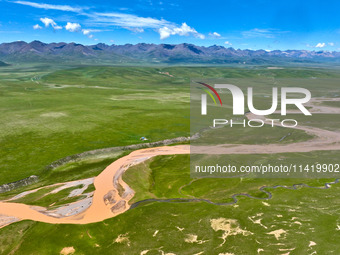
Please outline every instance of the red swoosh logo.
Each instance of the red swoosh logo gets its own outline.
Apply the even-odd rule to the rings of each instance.
[[[211,86],[202,82],[196,82],[210,89],[217,97],[218,98],[221,105],[222,107],[222,102],[220,97],[216,90]]]

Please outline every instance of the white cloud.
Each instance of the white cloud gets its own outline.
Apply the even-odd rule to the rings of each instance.
[[[28,1],[14,1],[13,3],[30,6],[36,8],[38,8],[48,10],[54,10],[67,11],[76,12],[80,12],[84,9],[86,9],[88,8],[72,7],[68,5],[54,5],[42,3],[36,3]]]
[[[52,19],[48,18],[44,17],[46,18],[40,18],[40,20],[45,26],[46,27],[47,27],[51,26],[56,30],[62,29],[62,27],[57,25],[55,21]]]
[[[65,5],[59,5],[33,2],[29,1],[15,0],[12,3],[24,5],[47,10],[58,10],[78,13],[80,15],[87,17],[82,25],[89,27],[117,27],[130,30],[137,33],[141,33],[148,29],[152,29],[160,34],[161,39],[165,39],[172,35],[188,36],[190,35],[198,38],[205,39],[204,35],[199,33],[193,28],[184,23],[181,25],[160,18],[160,19],[149,17],[142,17],[137,15],[118,12],[107,12],[103,13],[90,11],[88,7],[84,7]],[[67,22],[66,26],[61,27],[62,26],[57,25],[55,21],[49,18],[41,18],[40,20],[44,23],[45,27],[51,26],[56,30],[64,28],[67,30],[73,32],[80,31],[84,34],[79,23],[75,23]],[[219,33],[215,32],[211,34],[216,37],[220,37]],[[88,36],[91,34],[91,31],[84,35]],[[97,31],[103,31],[105,30],[99,29]]]
[[[186,36],[192,35],[198,38],[203,39],[205,38],[205,36],[199,33],[193,28],[189,26],[185,23],[182,23],[181,27],[169,27],[165,26],[159,29],[158,31],[160,35],[160,39],[162,39],[162,40],[167,38],[171,35],[175,35]]]
[[[205,40],[205,36],[202,34],[198,34],[197,37],[203,40],[204,38]]]
[[[90,38],[93,38],[93,35],[90,33],[95,33],[107,31],[111,31],[113,30],[105,29],[82,29],[81,31],[84,36],[85,34],[88,38],[92,39]]]
[[[91,29],[82,29],[82,33],[87,36],[87,37],[91,39],[92,37],[93,39],[93,35],[89,33],[93,32],[92,31]],[[80,30],[80,27],[79,28]]]
[[[86,29],[83,29],[82,32],[84,35],[89,35],[91,31]]]
[[[248,38],[254,38],[258,37],[269,38],[274,38],[277,36],[275,35],[283,34],[288,32],[290,31],[283,31],[276,29],[263,29],[255,28],[247,31],[243,31],[242,33],[243,37]]]
[[[144,31],[144,29],[142,28],[133,28],[127,27],[125,28],[135,33],[143,33]]]
[[[324,43],[319,43],[314,47],[318,48],[322,48],[326,46],[326,44]]]
[[[172,30],[167,27],[164,27],[159,29],[160,39],[162,39],[162,40],[167,38],[171,35],[172,31]]]
[[[326,43],[322,42],[324,43],[318,43],[314,46],[309,44],[306,44],[307,47],[312,48],[323,48],[327,46],[328,45],[332,47],[335,46],[335,43],[333,42]]]
[[[209,36],[217,38],[222,36],[218,33],[216,32],[215,32],[211,33],[209,33]]]
[[[35,30],[42,29],[42,27],[38,24],[37,24],[33,26],[34,31]]]
[[[195,29],[190,27],[184,22],[180,27],[178,25],[163,19],[159,19],[148,17],[142,17],[135,15],[131,14],[119,13],[113,12],[115,13],[100,13],[86,14],[90,19],[90,25],[105,26],[116,26],[127,29],[131,31],[139,33],[144,32],[145,29],[157,29],[161,39],[165,39],[172,35],[178,35],[185,36],[192,35],[198,38],[204,39],[206,37],[202,34],[198,33]]]
[[[54,26],[52,25],[57,25],[52,19],[48,18],[40,18],[40,20],[43,24],[44,22],[45,27],[49,27],[49,25]]]
[[[81,25],[79,23],[75,23],[67,22],[66,27],[65,25],[65,29],[71,32],[76,32],[80,30],[81,29]]]
[[[228,41],[225,41],[225,44],[231,46],[232,46],[232,43]]]
[[[84,32],[87,33],[93,33],[100,32],[109,31],[113,31],[109,29],[82,29],[83,34]]]
[[[166,25],[171,24],[167,21],[162,19],[158,19],[147,17],[140,17],[136,15],[131,14],[119,13],[96,13],[92,14],[90,14],[86,15],[89,16],[94,24],[105,25],[112,25],[121,27],[126,28],[159,28]]]

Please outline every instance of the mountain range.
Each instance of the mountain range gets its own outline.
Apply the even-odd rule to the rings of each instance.
[[[144,63],[157,64],[161,63],[168,64],[185,64],[189,63],[216,64],[226,64],[230,63],[249,64],[274,64],[288,62],[340,62],[340,52],[297,50],[288,50],[284,51],[278,50],[269,51],[263,50],[244,50],[224,47],[215,45],[207,47],[184,43],[180,44],[146,44],[146,43],[118,45],[108,45],[101,43],[94,45],[85,45],[74,43],[45,43],[38,41],[33,41],[29,43],[21,41],[0,44],[0,61],[9,63],[24,62],[39,62],[62,61],[68,63],[96,63],[137,64]]]

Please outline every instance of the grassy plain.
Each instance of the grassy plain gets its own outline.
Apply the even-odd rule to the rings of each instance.
[[[82,67],[57,70],[63,67],[53,66],[14,66],[10,67],[2,67],[0,75],[0,102],[2,123],[0,123],[1,137],[0,162],[2,173],[0,180],[1,184],[27,177],[32,174],[41,175],[45,166],[56,160],[71,155],[94,149],[140,143],[139,137],[144,136],[153,141],[189,135],[189,90],[190,78],[223,78],[244,80],[243,84],[253,84],[260,93],[274,85],[273,81],[285,82],[290,86],[297,86],[286,77],[299,77],[305,84],[315,81],[311,77],[327,80],[328,88],[332,85],[329,80],[338,79],[339,75],[336,71],[307,69],[292,69],[270,70],[263,68],[240,69],[236,68],[210,67],[166,67],[162,68],[146,67],[111,67],[107,66],[93,67]],[[256,98],[258,104],[265,104],[269,99],[262,96]],[[163,73],[168,71],[171,76]],[[278,135],[269,142],[276,140]],[[235,143],[235,138],[230,140]]]
[[[26,190],[51,184],[96,176],[110,163],[128,152],[121,150],[106,154],[97,154],[52,168],[45,168],[52,162],[65,157],[90,150],[141,143],[139,137],[144,136],[153,141],[190,135],[189,86],[191,78],[224,78],[232,83],[237,80],[240,86],[254,86],[256,90],[255,104],[259,107],[266,107],[270,101],[268,89],[274,86],[308,86],[314,96],[334,97],[339,94],[338,84],[340,73],[332,69],[292,68],[270,70],[265,67],[237,68],[225,67],[139,67],[83,66],[72,68],[53,66],[26,66],[2,67],[0,75],[0,118],[0,161],[1,171],[0,184],[18,180],[33,174],[40,175],[39,183],[1,194],[2,199]],[[0,254],[58,254],[65,247],[74,247],[76,254],[134,254],[160,254],[164,253],[187,254],[215,254],[223,253],[240,254],[311,254],[315,251],[322,255],[325,250],[336,255],[339,251],[338,243],[339,185],[334,183],[328,190],[303,187],[292,190],[281,188],[269,188],[278,185],[291,185],[301,183],[321,187],[329,180],[321,179],[259,179],[245,178],[223,179],[190,179],[188,155],[157,157],[128,170],[122,178],[137,192],[132,202],[150,198],[201,198],[224,203],[232,201],[231,196],[240,193],[246,193],[258,198],[266,198],[267,194],[259,190],[264,184],[273,195],[269,201],[239,196],[237,205],[219,206],[204,202],[176,203],[154,202],[145,203],[117,217],[98,223],[83,225],[57,225],[26,221],[16,223],[0,229]],[[229,155],[230,160],[236,164],[263,162],[305,162],[322,159],[334,161],[339,158],[339,152],[315,152],[277,155]],[[228,131],[227,142],[232,143],[263,144],[276,143],[288,133],[284,128],[265,128],[261,131],[238,128]],[[39,193],[22,199],[21,202],[37,205],[48,205],[53,201],[61,200],[68,194],[69,190],[45,198]],[[287,143],[311,139],[303,131],[294,131],[281,142]],[[325,121],[332,122],[331,116],[325,116]]]
[[[202,202],[182,203],[164,203],[158,202],[146,204],[128,211],[116,217],[99,223],[84,225],[54,225],[29,221],[16,223],[0,230],[0,251],[3,255],[12,252],[16,254],[57,254],[65,247],[73,247],[76,254],[141,254],[144,250],[148,254],[160,254],[164,253],[183,254],[218,254],[222,253],[241,254],[266,254],[283,254],[290,251],[290,254],[310,254],[315,251],[319,254],[337,254],[339,250],[338,242],[339,234],[338,228],[339,200],[339,185],[332,185],[331,189],[300,188],[296,190],[291,190],[282,188],[268,189],[273,195],[272,200],[261,200],[242,197],[237,204],[232,206],[218,206]],[[44,241],[40,241],[43,235]]]
[[[2,67],[0,77],[1,134],[0,164],[2,171],[0,184],[18,180],[32,174],[41,175],[45,166],[56,160],[71,155],[94,149],[140,143],[139,137],[144,136],[153,141],[189,135],[189,90],[190,78],[221,78],[238,81],[239,86],[256,86],[257,96],[256,101],[259,107],[264,104],[268,104],[269,98],[263,98],[268,94],[268,89],[276,84],[291,86],[297,86],[297,80],[314,88],[316,94],[323,94],[325,90],[334,91],[334,83],[340,76],[336,71],[308,68],[271,70],[264,68],[194,67],[112,67],[108,66],[92,67],[82,67],[57,70],[63,67],[36,66],[22,66]],[[283,133],[266,142],[271,142],[284,135]],[[242,137],[242,131],[238,130],[238,137]],[[245,136],[252,140],[244,129]],[[319,89],[321,80],[324,87]],[[168,71],[171,76],[163,73]],[[234,138],[229,142],[236,142]]]

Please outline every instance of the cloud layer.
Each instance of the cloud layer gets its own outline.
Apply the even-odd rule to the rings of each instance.
[[[191,27],[184,22],[180,25],[166,20],[149,17],[142,17],[137,15],[118,12],[93,12],[90,8],[84,7],[75,7],[67,5],[58,5],[25,1],[19,1],[21,0],[12,2],[13,3],[19,4],[41,9],[50,10],[57,10],[61,11],[74,12],[86,18],[85,19],[84,24],[88,27],[117,27],[129,30],[136,33],[141,33],[148,29],[158,32],[162,40],[174,35],[183,36],[193,36],[197,38],[204,39],[205,37],[202,33],[197,32],[195,28]],[[85,36],[90,36],[89,30],[81,30],[81,24],[69,21],[65,26],[66,31],[75,32],[82,31]],[[55,30],[62,29],[62,27],[57,25],[53,19],[47,18],[42,18],[40,19],[46,27],[52,26]],[[221,36],[216,31],[212,35],[217,38]],[[34,25],[33,29],[41,29]]]
[[[80,12],[85,8],[73,7],[72,7],[68,5],[55,5],[42,3],[38,3],[26,1],[13,1],[13,3],[30,6],[36,8],[38,8],[48,10],[56,10],[65,11],[76,12]]]
[[[44,27],[48,27],[50,26],[54,28],[52,29],[58,30],[62,29],[62,27],[58,25],[57,24],[53,19],[48,18],[44,17],[46,18],[40,18],[40,21],[46,26]]]
[[[276,29],[265,29],[255,28],[247,31],[243,31],[242,33],[243,37],[248,38],[255,38],[259,37],[266,38],[275,38],[277,35],[286,33],[289,31],[283,31]]]
[[[221,36],[222,35],[216,32],[212,32],[214,33],[209,33],[209,37],[210,36],[214,38],[220,38]]]
[[[160,35],[160,39],[162,39],[162,40],[167,38],[171,36],[169,35],[174,35],[187,36],[192,35],[198,38],[203,39],[206,37],[204,35],[199,33],[193,28],[189,26],[185,23],[181,23],[183,24],[179,27],[171,27],[165,26],[159,29],[158,31]]]
[[[37,24],[33,26],[34,31],[35,30],[42,29],[42,27],[38,24]]]
[[[314,47],[318,48],[322,48],[326,46],[326,44],[324,43],[319,43]]]
[[[67,22],[67,25],[65,27],[66,30],[71,32],[75,32],[80,31],[81,27],[82,26],[78,23],[75,23]]]

